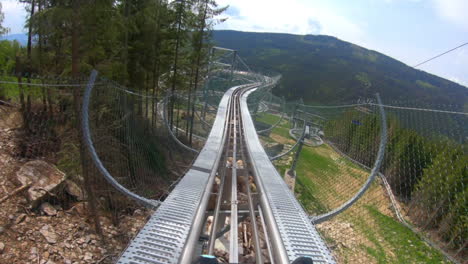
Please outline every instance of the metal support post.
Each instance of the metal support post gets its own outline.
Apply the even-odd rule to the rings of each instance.
[[[288,173],[291,177],[295,177],[295,171],[299,157],[300,153],[302,150],[304,142],[305,137],[310,134],[310,129],[309,125],[307,125],[304,127],[305,133],[304,131],[303,135],[300,140],[299,145],[294,157],[292,165]]]

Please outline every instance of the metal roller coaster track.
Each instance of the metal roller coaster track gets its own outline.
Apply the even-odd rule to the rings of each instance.
[[[94,148],[88,119],[89,103],[97,73],[93,71],[84,97],[83,110],[83,130],[86,144],[96,166],[108,181],[118,190],[146,206],[157,209],[150,219],[121,255],[117,263],[152,263],[216,263],[217,259],[223,259],[231,263],[309,263],[335,263],[330,251],[313,225],[335,215],[350,206],[364,193],[379,167],[383,154],[382,141],[376,164],[366,183],[353,199],[327,214],[311,218],[303,208],[270,161],[276,159],[268,157],[260,142],[247,101],[248,96],[256,91],[260,93],[268,91],[277,84],[278,78],[271,78],[247,72],[235,72],[240,76],[252,80],[249,84],[235,86],[226,91],[220,101],[213,124],[204,146],[200,151],[184,146],[189,151],[197,152],[198,156],[192,165],[163,202],[146,199],[133,193],[118,183],[106,169],[100,160]],[[182,145],[166,122],[166,97],[158,103],[158,112],[174,140]],[[306,135],[304,131],[298,142]]]
[[[143,198],[130,192],[116,182],[100,162],[93,145],[87,119],[87,110],[91,94],[92,84],[96,77],[94,72],[86,93],[83,112],[85,139],[93,159],[104,176],[117,188],[134,199],[148,206],[159,207],[147,223],[122,254],[117,263],[192,263],[204,258],[219,257],[219,247],[228,252],[228,263],[291,263],[306,259],[312,260],[316,263],[335,263],[330,253],[308,216],[275,169],[260,143],[247,104],[247,96],[257,89],[271,89],[273,79],[230,88],[224,95],[218,107],[216,118],[205,144],[192,166],[165,200],[161,203]],[[249,245],[240,242],[248,236]]]

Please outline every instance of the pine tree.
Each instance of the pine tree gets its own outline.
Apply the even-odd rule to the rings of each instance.
[[[190,87],[187,113],[189,113],[190,105],[191,105],[190,128],[189,127],[190,132],[189,139],[190,145],[192,144],[193,134],[193,123],[195,116],[195,112],[196,94],[203,74],[202,69],[207,67],[208,61],[208,52],[210,48],[207,44],[209,41],[209,33],[215,24],[224,21],[221,19],[215,20],[214,18],[219,15],[227,9],[227,7],[219,8],[214,0],[199,0],[196,5],[198,12],[196,18],[194,27],[195,31],[192,35],[193,51],[192,69],[194,69],[194,75],[193,88]],[[193,94],[193,103],[191,103],[191,94]]]
[[[179,71],[181,70],[180,53],[181,47],[183,47],[187,38],[187,25],[191,1],[189,0],[176,0],[171,3],[175,17],[174,22],[174,29],[173,27],[174,35],[173,58],[171,73],[171,89],[170,93],[171,97],[170,106],[170,126],[172,130],[174,121],[175,95],[175,91],[177,86],[181,86],[182,84],[181,78],[179,78]]]

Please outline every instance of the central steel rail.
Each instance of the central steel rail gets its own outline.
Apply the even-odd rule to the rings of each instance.
[[[205,145],[193,165],[123,253],[117,263],[147,264],[172,263],[201,263],[199,259],[207,258],[211,260],[223,258],[230,263],[301,263],[301,259],[309,259],[317,263],[335,263],[330,253],[315,228],[310,222],[306,213],[270,161],[259,141],[247,104],[247,98],[254,90],[271,86],[271,80],[266,82],[237,86],[230,89],[222,97],[214,124]]]

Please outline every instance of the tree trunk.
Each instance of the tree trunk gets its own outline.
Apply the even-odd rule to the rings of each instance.
[[[208,0],[206,0],[205,5],[205,7],[201,23],[200,30],[199,35],[200,33],[200,37],[197,49],[197,59],[196,64],[195,79],[193,92],[195,97],[196,97],[196,93],[198,89],[199,75],[199,70],[201,65],[201,59],[203,44],[203,35],[206,24],[205,22],[207,14],[208,4]],[[190,123],[190,127],[189,144],[192,145],[193,135],[193,124],[195,112],[195,104],[193,104],[192,109],[192,113]]]
[[[146,74],[145,91],[145,117],[148,118],[149,116],[149,92],[150,78],[150,74],[148,71]]]
[[[23,128],[27,131],[29,128],[29,121],[26,109],[25,101],[24,90],[22,83],[23,67],[20,57],[16,54],[16,63],[15,61],[16,66],[15,71],[17,76],[18,82],[18,86],[20,98],[20,110],[22,114],[23,120]]]
[[[171,93],[171,101],[169,114],[170,112],[170,127],[172,130],[173,124],[174,108],[175,104],[175,100],[174,95],[176,87],[177,77],[178,65],[178,61],[179,49],[181,38],[180,33],[181,35],[181,30],[183,14],[182,14],[185,7],[185,1],[181,1],[181,3],[178,11],[176,39],[175,52],[174,57],[172,82]]]
[[[176,127],[175,125],[176,129],[176,136],[180,135],[179,134],[179,128],[180,112],[180,100],[177,100],[177,110],[176,123]],[[176,99],[174,98],[173,98],[174,100]]]
[[[28,32],[27,51],[28,64],[29,63],[31,63],[31,59],[32,41],[32,24],[31,22],[29,23]],[[30,20],[33,18],[35,11],[35,0],[33,0],[31,1]],[[30,66],[31,65],[28,65],[28,69]]]
[[[20,57],[17,54],[16,56],[15,67],[15,71],[18,79],[19,87],[20,103],[21,107],[20,109],[23,113],[25,109],[24,91],[22,85],[22,65]]]
[[[153,110],[152,114],[153,118],[153,125],[157,130],[157,123],[158,112],[157,103],[158,103],[159,87],[160,69],[161,63],[160,52],[161,44],[161,40],[157,39],[154,46],[155,52],[155,56],[153,72]],[[156,1],[157,14],[155,35],[160,39],[161,16],[160,9],[161,11],[162,0]]]
[[[28,64],[26,68],[27,72],[27,84],[31,83],[30,76],[31,78],[32,60],[31,56],[32,46],[32,23],[29,23],[28,33],[27,52],[27,58]],[[35,11],[35,0],[31,0],[30,20],[33,18]],[[30,114],[31,108],[31,97],[29,93],[28,92],[27,99],[27,107],[26,112]],[[27,88],[30,89],[30,87]]]
[[[73,100],[76,119],[76,124],[78,132],[80,151],[80,156],[82,168],[82,172],[84,180],[85,190],[87,192],[89,200],[88,204],[91,216],[93,219],[95,227],[95,231],[104,239],[99,221],[99,217],[97,213],[96,205],[96,201],[93,190],[87,165],[86,153],[84,147],[85,142],[81,131],[81,107],[80,103],[81,97],[79,87],[73,87]],[[79,39],[80,35],[80,0],[73,0],[72,5],[73,12],[72,25],[72,59],[71,66],[72,80],[79,80],[80,72],[80,51],[79,53],[80,44]]]
[[[42,66],[43,68],[43,52],[42,54],[43,49],[43,45],[42,41],[43,41],[41,29],[42,29],[42,25],[39,26],[40,29],[38,33],[38,45],[39,63],[39,67],[38,71],[41,76],[43,75]],[[42,98],[43,110],[45,114],[47,111],[47,90],[45,86],[41,88]],[[41,13],[42,9],[42,0],[38,0],[38,12]],[[42,84],[44,85],[44,83],[44,79],[42,79]],[[50,115],[49,118],[51,117]]]
[[[130,0],[124,0],[124,14],[126,26],[125,25],[125,30],[124,49],[124,84],[127,88],[128,86],[128,45],[129,25],[129,6],[128,1]]]
[[[187,102],[186,119],[186,123],[185,134],[187,138],[188,136],[190,125],[189,119],[191,108],[192,89],[193,81],[193,77],[194,71],[193,67],[191,67],[190,80],[188,95]],[[196,100],[196,97],[194,94],[194,104]]]
[[[159,59],[157,58],[154,65],[153,72],[153,84],[152,89],[153,87],[152,95],[152,99],[153,103],[152,108],[152,124],[155,129],[157,126],[157,120],[158,112],[157,105],[158,101],[157,99],[157,95],[159,88]]]

